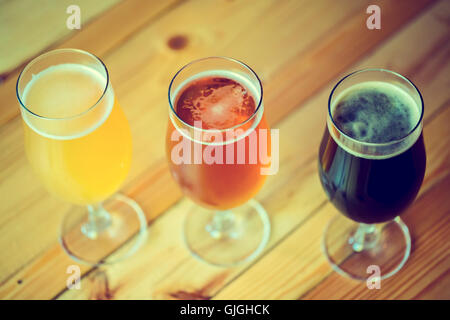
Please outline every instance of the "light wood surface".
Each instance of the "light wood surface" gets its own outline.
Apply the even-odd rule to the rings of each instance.
[[[249,1],[216,1],[198,0],[81,2],[82,30],[69,31],[66,27],[65,1],[54,7],[52,1],[42,1],[42,6],[26,0],[0,1],[0,157],[0,299],[352,299],[450,299],[450,166],[449,153],[450,131],[450,2],[445,0],[378,1],[382,16],[382,30],[368,30],[365,24],[368,1],[296,1],[255,0]],[[87,50],[101,57],[108,67],[116,94],[124,109],[132,128],[134,151],[133,167],[121,192],[137,200],[144,210],[149,224],[149,238],[138,253],[126,261],[101,269],[80,266],[83,274],[80,291],[66,289],[67,267],[74,263],[63,251],[57,240],[61,220],[70,205],[50,196],[30,168],[24,154],[21,117],[15,94],[15,85],[19,72],[29,60],[45,51],[63,47],[74,47]],[[363,67],[382,67],[394,70],[410,78],[419,88],[425,99],[424,135],[427,153],[426,177],[416,202],[402,215],[412,234],[413,250],[409,260],[401,272],[382,282],[382,290],[368,290],[365,284],[346,279],[333,272],[319,248],[324,226],[337,212],[328,201],[320,185],[317,170],[317,150],[325,127],[327,100],[332,87],[340,77]],[[280,169],[277,175],[270,177],[257,197],[269,213],[272,225],[270,242],[261,256],[248,264],[233,268],[212,267],[194,259],[184,246],[180,232],[185,214],[192,205],[182,194],[170,175],[165,157],[164,138],[168,115],[167,89],[171,78],[180,67],[194,59],[212,55],[232,56],[249,64],[263,80],[265,110],[271,126],[280,129]],[[173,37],[183,38],[182,47],[174,49],[168,44]]]

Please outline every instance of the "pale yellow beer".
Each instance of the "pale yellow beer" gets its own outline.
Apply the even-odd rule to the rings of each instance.
[[[147,232],[147,224],[146,217],[141,207],[132,199],[117,192],[126,178],[131,165],[132,151],[132,142],[130,127],[123,111],[116,100],[106,65],[95,55],[79,49],[59,49],[44,53],[27,64],[19,75],[16,86],[16,92],[23,121],[25,144],[25,150],[30,163],[39,178],[50,192],[69,202],[79,205],[70,208],[63,217],[59,237],[59,242],[66,253],[76,261],[95,266],[117,262],[129,257],[144,243]]]
[[[114,96],[112,88],[104,89],[109,79],[94,69],[78,64],[65,63],[49,67],[34,75],[23,91],[23,102],[33,114],[29,115],[23,112],[26,152],[32,166],[49,191],[70,202],[78,204],[92,204],[102,201],[117,191],[129,171],[131,162],[132,146],[130,128],[124,113]]]

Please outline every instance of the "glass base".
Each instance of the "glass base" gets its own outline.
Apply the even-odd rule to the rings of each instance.
[[[331,220],[326,228],[323,238],[322,248],[333,269],[340,274],[353,279],[361,281],[366,281],[369,277],[373,278],[375,269],[379,268],[381,280],[389,278],[400,270],[406,262],[409,256],[411,248],[411,241],[409,231],[407,227],[399,217],[391,221],[385,223],[372,225],[366,225],[369,232],[365,234],[363,243],[356,241],[359,224],[340,214]]]
[[[184,226],[184,238],[186,245],[194,256],[202,261],[213,265],[229,267],[252,260],[260,254],[268,242],[270,235],[270,223],[268,215],[262,206],[255,200],[251,200],[242,206],[230,210],[214,212],[194,205],[192,209],[187,215]]]
[[[89,222],[89,213],[87,207],[74,207],[64,218],[61,230],[60,238],[60,242],[63,248],[69,256],[78,262],[94,266],[106,264],[111,264],[122,260],[130,256],[137,251],[140,246],[144,243],[147,235],[147,225],[145,215],[139,205],[133,200],[120,194],[116,194],[102,203],[105,215],[101,217],[100,221],[94,229]]]

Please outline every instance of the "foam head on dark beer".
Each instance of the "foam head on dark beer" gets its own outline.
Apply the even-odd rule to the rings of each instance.
[[[404,138],[412,131],[419,120],[420,116],[417,105],[413,98],[405,91],[396,85],[387,82],[375,81],[369,81],[354,85],[344,90],[336,99],[332,109],[333,120],[339,129],[348,136],[361,142],[376,143],[386,143]]]

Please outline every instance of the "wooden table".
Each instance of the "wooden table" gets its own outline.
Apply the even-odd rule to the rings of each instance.
[[[0,4],[0,220],[0,298],[7,299],[366,299],[450,299],[450,177],[449,172],[450,110],[450,1],[415,0],[377,1],[381,9],[381,30],[368,30],[366,25],[368,1],[278,1],[274,0],[220,1],[169,0],[159,1],[128,0],[88,1],[62,1],[2,0]],[[19,72],[29,60],[45,51],[63,47],[73,47],[87,50],[101,57],[108,67],[116,93],[130,121],[134,142],[134,163],[122,192],[137,200],[145,211],[149,225],[149,238],[138,254],[121,263],[100,270],[82,266],[81,290],[66,289],[67,267],[74,263],[63,251],[57,240],[61,219],[70,205],[49,195],[32,171],[24,155],[22,125],[15,93],[15,85]],[[369,290],[365,284],[346,279],[333,272],[319,248],[324,226],[337,212],[327,199],[320,185],[317,172],[317,153],[326,118],[327,99],[333,85],[345,74],[365,67],[384,67],[406,75],[420,88],[425,100],[424,134],[427,152],[427,168],[426,177],[416,202],[402,217],[411,230],[413,245],[412,253],[405,267],[394,277],[382,282],[382,290]],[[182,222],[190,202],[184,198],[169,173],[164,152],[164,137],[168,116],[167,90],[170,79],[181,66],[194,59],[213,55],[233,56],[251,65],[263,81],[266,112],[272,128],[280,128],[280,170],[276,176],[271,176],[257,197],[268,211],[273,226],[269,244],[261,256],[247,265],[228,269],[210,266],[194,259],[185,248],[181,236]],[[74,2],[81,6],[81,30],[66,29],[66,8]]]

